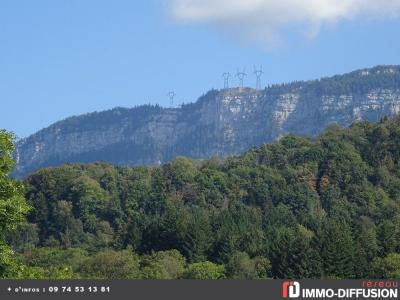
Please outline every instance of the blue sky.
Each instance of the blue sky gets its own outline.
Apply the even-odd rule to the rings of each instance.
[[[194,101],[202,94],[212,88],[221,88],[223,84],[222,73],[228,71],[233,73],[239,68],[245,67],[251,72],[254,64],[263,64],[264,70],[263,85],[316,78],[381,64],[400,64],[400,21],[397,12],[399,0],[391,0],[392,7],[375,14],[372,0],[364,0],[372,5],[355,10],[356,0],[346,0],[350,5],[335,11],[329,7],[318,7],[319,14],[293,7],[293,14],[287,9],[283,15],[279,7],[271,7],[271,0],[215,0],[205,0],[201,2],[194,0],[112,0],[0,0],[0,104],[1,110],[0,127],[14,132],[20,137],[24,137],[61,119],[73,115],[108,109],[118,106],[127,107],[148,103],[168,104],[167,92],[175,90],[177,103]],[[244,80],[247,86],[255,86],[255,79],[253,74]],[[247,2],[254,7],[243,12],[242,4]],[[288,7],[292,0],[280,0]],[[230,84],[237,85],[236,80],[232,79]],[[311,6],[314,0],[307,0]]]

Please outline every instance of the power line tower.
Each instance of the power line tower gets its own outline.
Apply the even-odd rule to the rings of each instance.
[[[236,76],[239,80],[239,87],[243,88],[244,77],[245,78],[247,76],[246,71],[244,68],[242,72],[241,72],[238,70],[236,74]]]
[[[176,95],[177,94],[173,91],[171,91],[166,95],[169,97],[170,103],[170,108],[173,108],[174,106],[174,99]]]
[[[254,66],[254,73],[256,76],[256,88],[257,90],[261,90],[261,78],[264,73],[263,70],[262,66],[261,64],[259,69],[258,70],[256,66]]]
[[[229,80],[231,76],[232,75],[228,72],[226,72],[222,74],[222,76],[224,79],[224,89],[228,89],[229,87]]]

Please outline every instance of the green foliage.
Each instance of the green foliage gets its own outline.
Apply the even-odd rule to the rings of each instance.
[[[14,252],[5,242],[6,237],[12,234],[19,225],[25,221],[25,215],[29,212],[29,207],[26,203],[23,194],[23,188],[21,183],[15,181],[10,178],[9,175],[13,167],[13,146],[14,136],[4,130],[0,130],[0,278],[18,277],[21,272],[21,267],[15,260]]]
[[[143,257],[141,260],[141,269],[142,279],[176,279],[182,277],[186,267],[185,258],[176,250],[171,250],[169,251],[164,251],[151,254],[153,255]]]
[[[81,269],[79,271],[84,278],[97,279],[135,279],[140,278],[139,267],[139,258],[130,249],[122,251],[106,250],[97,253],[92,257],[90,257],[86,263],[82,265]]]
[[[18,224],[22,223],[25,219],[25,214],[28,212],[29,208],[26,204],[23,195],[23,188],[21,184],[11,179],[9,175],[14,165],[12,157],[14,148],[13,143],[14,137],[10,134],[0,129],[0,234],[6,234],[14,230]]]
[[[229,278],[248,279],[283,278],[344,278],[399,277],[397,270],[397,256],[400,251],[400,117],[374,124],[359,121],[346,130],[333,125],[315,141],[300,137],[288,136],[275,143],[258,147],[242,155],[221,160],[195,161],[181,157],[161,167],[116,167],[100,163],[89,165],[69,165],[59,168],[41,170],[24,180],[26,198],[33,208],[28,217],[29,224],[18,225],[18,231],[12,231],[23,218],[21,211],[13,206],[3,210],[8,217],[7,222],[0,222],[7,232],[4,236],[2,265],[14,275],[47,278],[49,269],[60,277],[169,279],[178,278],[211,279]],[[3,187],[15,186],[17,201],[23,201],[20,185],[3,175]],[[9,245],[20,255],[28,274],[22,272]],[[0,204],[9,201],[12,190],[3,188],[8,196],[1,198]],[[6,156],[2,163],[12,164],[11,156]]]
[[[18,275],[19,267],[21,267],[17,263],[15,259],[14,254],[10,247],[3,242],[0,241],[0,270],[1,278],[10,278],[15,277],[17,273]]]
[[[226,272],[228,278],[237,279],[247,279],[245,280],[254,279],[267,279],[270,275],[271,265],[268,259],[264,257],[256,257],[252,259],[244,252],[238,252],[233,254],[226,266]]]
[[[224,279],[225,277],[225,270],[224,266],[215,264],[211,262],[207,261],[205,262],[201,262],[192,264],[188,266],[187,270],[184,275],[184,278],[189,279],[207,280],[211,280]]]
[[[347,225],[331,221],[327,221],[322,227],[321,236],[321,253],[324,264],[324,276],[331,278],[337,278],[350,279],[355,276],[355,259],[356,251],[353,238],[350,229]]]
[[[376,258],[373,263],[373,270],[374,278],[389,279],[396,279],[400,278],[400,254],[396,253],[390,253],[389,255],[383,258]]]
[[[49,269],[54,268],[62,270],[70,267],[72,271],[77,272],[82,265],[86,262],[89,256],[87,251],[79,248],[60,249],[60,248],[53,247],[51,248],[37,248],[30,251],[25,251],[23,257],[24,262],[29,266],[33,266],[42,268],[46,270]]]

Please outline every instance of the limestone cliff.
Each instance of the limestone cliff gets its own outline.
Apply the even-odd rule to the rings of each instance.
[[[293,134],[314,137],[330,124],[348,125],[357,120],[377,121],[386,116],[397,114],[400,110],[400,66],[381,66],[370,69],[360,70],[347,74],[319,80],[272,86],[260,91],[248,88],[239,88],[210,91],[196,102],[177,108],[162,108],[158,106],[143,106],[130,109],[121,108],[69,118],[54,124],[25,139],[18,141],[16,154],[17,166],[15,176],[22,177],[40,168],[68,163],[103,161],[121,165],[139,165],[160,164],[181,155],[199,159],[215,156],[224,157],[228,155],[241,153],[256,145],[272,141],[288,134]]]

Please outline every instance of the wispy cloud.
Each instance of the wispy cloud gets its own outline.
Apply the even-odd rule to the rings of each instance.
[[[246,40],[260,42],[272,47],[279,43],[281,32],[289,28],[293,28],[311,37],[318,34],[322,26],[335,24],[343,20],[366,19],[380,19],[400,16],[400,0],[167,0],[170,13],[175,20],[182,22],[201,23],[210,24],[229,33],[242,37]]]

